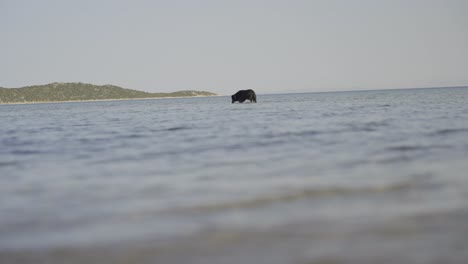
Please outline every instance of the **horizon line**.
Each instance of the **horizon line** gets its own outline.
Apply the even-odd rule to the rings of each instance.
[[[292,94],[315,93],[324,93],[347,92],[354,92],[377,91],[382,91],[403,90],[426,89],[454,88],[468,88],[468,85],[457,85],[453,86],[441,86],[419,87],[410,87],[390,88],[374,89],[362,88],[364,89],[342,90],[318,91],[310,91],[288,92],[282,92],[262,93],[258,93],[261,94],[267,95],[284,94]],[[121,88],[128,89],[150,93],[173,93],[171,92],[151,92],[144,90],[139,90],[131,88],[120,86],[116,84],[96,84],[78,81],[76,82],[71,81],[69,82],[56,82],[58,81],[44,84],[38,84],[28,85],[20,87],[6,87],[0,86],[0,88],[9,89],[18,89],[25,88],[33,86],[37,86],[54,84],[58,84],[77,83],[86,84],[98,86],[116,86]],[[178,90],[173,92],[186,91],[197,91],[195,90]],[[223,96],[222,94],[218,94],[219,96]]]

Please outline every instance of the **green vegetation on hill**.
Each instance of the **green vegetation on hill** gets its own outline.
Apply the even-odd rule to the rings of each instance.
[[[141,91],[126,89],[112,85],[96,85],[81,83],[51,83],[53,84],[31,86],[19,88],[0,88],[0,103],[16,103],[39,102],[79,101],[92,100],[125,99],[153,98],[172,97],[212,96],[216,94],[210,92],[200,91],[181,91],[170,93],[149,93]]]

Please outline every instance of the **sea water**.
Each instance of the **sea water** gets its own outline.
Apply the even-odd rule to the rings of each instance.
[[[9,105],[0,105],[0,263],[407,263],[467,263],[468,259],[468,88],[396,90],[265,95],[258,94],[258,103],[232,104],[228,96],[199,98]]]

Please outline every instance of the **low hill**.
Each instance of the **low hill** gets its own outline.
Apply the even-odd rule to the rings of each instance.
[[[80,101],[93,100],[126,99],[152,98],[175,97],[211,96],[216,95],[216,94],[210,92],[200,91],[181,91],[170,93],[151,93],[128,89],[112,85],[96,85],[81,83],[50,83],[52,84],[31,86],[19,88],[0,88],[0,103],[17,103],[40,102]]]

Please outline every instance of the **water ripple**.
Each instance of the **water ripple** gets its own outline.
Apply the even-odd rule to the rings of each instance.
[[[442,129],[430,134],[430,135],[435,136],[444,135],[448,135],[462,133],[468,133],[468,128],[452,128],[448,129]]]
[[[185,207],[169,209],[170,212],[189,211],[204,212],[211,211],[230,210],[235,209],[256,208],[278,203],[293,202],[297,200],[304,199],[344,196],[356,195],[375,194],[402,191],[409,190],[413,190],[418,187],[418,183],[410,181],[406,182],[403,182],[379,186],[372,186],[351,188],[345,187],[334,187],[314,189],[305,189],[294,192],[282,194],[261,196],[250,199],[223,203],[208,204],[184,208]]]

